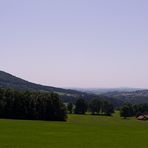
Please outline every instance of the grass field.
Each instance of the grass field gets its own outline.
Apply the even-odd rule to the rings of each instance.
[[[136,119],[122,120],[117,114],[112,117],[106,117],[86,115],[82,116],[78,115],[70,115],[68,122],[56,122],[34,121],[9,120],[0,119],[0,148],[148,148],[148,121],[137,121]]]

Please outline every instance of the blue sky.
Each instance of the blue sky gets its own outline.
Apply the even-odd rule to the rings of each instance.
[[[148,71],[147,67],[148,59],[148,1],[146,0],[74,0],[5,0],[1,0],[0,5],[0,69],[8,72],[33,82],[60,87],[137,87],[148,88]]]

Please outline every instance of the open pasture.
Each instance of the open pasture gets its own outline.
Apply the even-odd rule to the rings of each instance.
[[[69,115],[69,118],[67,122],[57,122],[39,121],[17,120],[10,120],[0,119],[0,148],[148,148],[148,121],[139,121],[133,118],[125,120],[121,118],[116,114],[112,117],[99,116],[83,115]]]

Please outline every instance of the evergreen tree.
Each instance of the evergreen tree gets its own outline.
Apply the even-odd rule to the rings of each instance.
[[[72,103],[68,103],[67,108],[67,109],[70,114],[72,114],[73,110],[73,104]]]
[[[103,101],[102,104],[102,113],[107,114],[105,115],[111,116],[112,114],[113,112],[114,114],[114,109],[113,105],[109,102],[107,101]]]
[[[132,105],[128,103],[125,103],[121,109],[120,112],[120,116],[125,118],[130,117],[132,117],[134,114]]]
[[[95,113],[99,114],[100,113],[101,105],[101,101],[98,100],[98,99],[94,99],[90,102],[89,107],[89,108],[92,114],[97,114]]]
[[[87,104],[85,100],[83,99],[79,99],[76,101],[75,108],[75,114],[85,114],[87,110]]]
[[[14,90],[8,89],[0,89],[0,118],[9,118],[22,119],[41,120],[54,120],[65,121],[67,118],[66,108],[65,106],[60,100],[58,95],[54,93],[44,93],[26,92],[19,92]]]

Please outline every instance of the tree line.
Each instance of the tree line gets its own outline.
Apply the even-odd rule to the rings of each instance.
[[[121,107],[120,112],[120,116],[125,118],[129,117],[133,117],[134,116],[138,117],[139,115],[148,114],[148,104],[144,103],[145,104],[135,104],[133,105],[129,103],[126,103]]]
[[[31,92],[27,92],[29,91],[23,92],[10,89],[0,89],[0,118],[22,119],[37,120],[48,120],[65,121],[67,118],[67,114],[65,105],[61,102],[57,94],[53,93],[49,93]]]
[[[67,109],[70,114],[72,113],[79,114],[85,114],[87,112],[91,112],[92,115],[97,115],[101,114],[102,115],[106,115],[111,116],[114,112],[114,108],[113,104],[108,101],[105,100],[93,99],[89,102],[85,101],[85,100],[80,98],[80,99],[77,100],[75,104],[69,103],[68,102]]]
[[[114,112],[115,109],[113,104],[111,102],[104,99],[97,98],[89,100],[82,98],[77,99],[75,103],[69,103],[66,105],[60,100],[58,95],[54,93],[47,93],[23,91],[18,91],[10,89],[0,89],[0,118],[20,119],[37,120],[43,120],[62,121],[66,121],[67,117],[67,113],[81,114],[85,114],[88,112],[92,114],[93,115],[104,115],[111,116]],[[133,105],[129,103],[125,103],[120,109],[120,116],[125,118],[128,117],[138,116],[144,114],[148,114],[148,104],[145,104]]]

